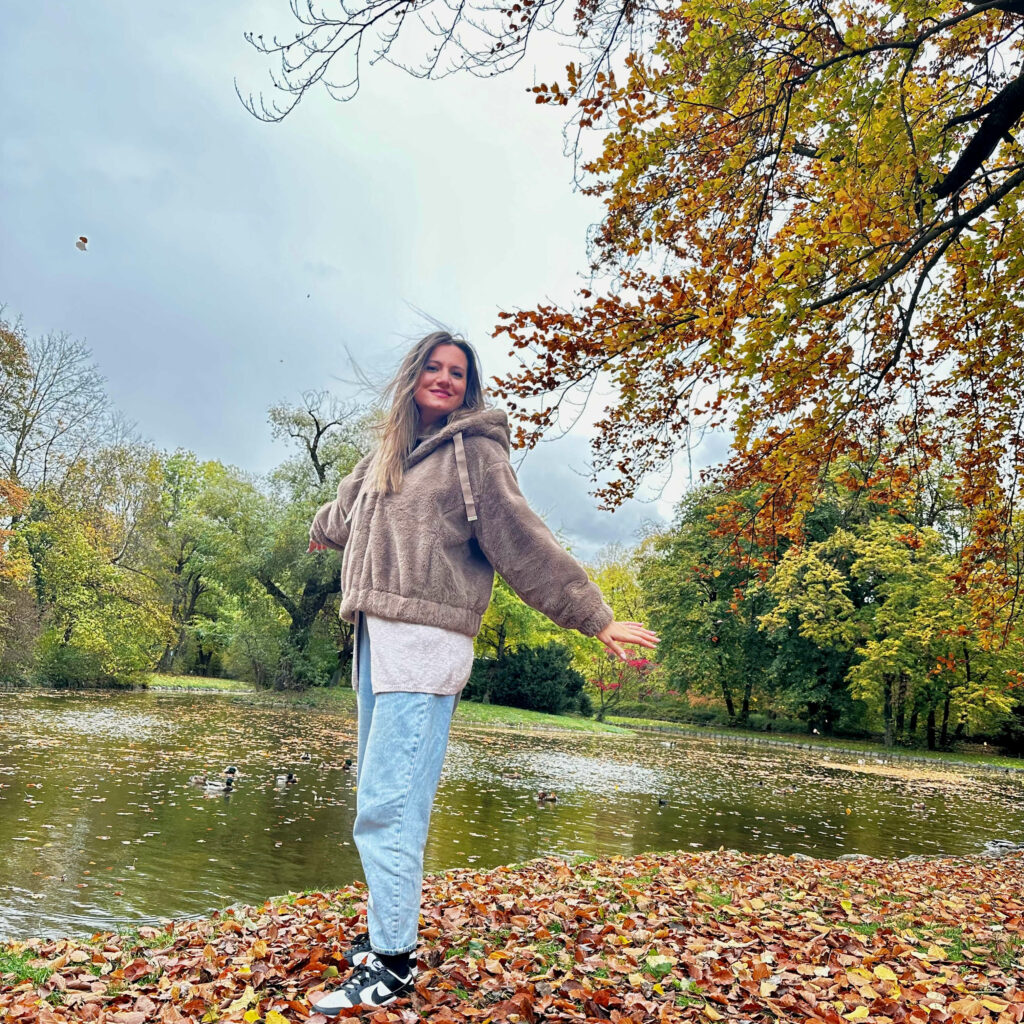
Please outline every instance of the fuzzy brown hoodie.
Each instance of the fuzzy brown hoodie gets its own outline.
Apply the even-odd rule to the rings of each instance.
[[[339,484],[337,498],[319,509],[310,528],[311,540],[343,552],[341,617],[354,622],[357,610],[388,619],[441,627],[475,637],[490,599],[495,569],[527,604],[543,613],[559,625],[592,636],[604,629],[615,617],[584,569],[564,550],[542,520],[526,504],[509,461],[509,426],[504,410],[491,409],[470,413],[424,437],[410,455],[402,486],[397,493],[382,495],[365,480],[372,456],[365,457]],[[454,435],[462,432],[477,520],[470,522],[457,468]]]

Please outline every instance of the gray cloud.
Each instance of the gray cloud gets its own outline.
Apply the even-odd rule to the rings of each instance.
[[[87,341],[108,381],[111,399],[155,443],[264,473],[285,457],[265,423],[268,406],[322,386],[346,394],[348,349],[371,379],[386,379],[409,339],[428,329],[414,309],[432,314],[475,341],[489,375],[510,367],[506,343],[491,336],[499,310],[570,299],[585,261],[586,226],[600,217],[600,203],[571,190],[572,167],[562,154],[563,111],[536,106],[526,91],[536,70],[526,62],[513,74],[486,81],[458,75],[436,83],[419,82],[382,64],[370,70],[356,101],[342,105],[312,94],[280,125],[260,125],[243,110],[234,93],[234,76],[245,89],[265,84],[267,68],[247,48],[241,32],[287,30],[286,6],[278,0],[164,6],[128,2],[70,6],[42,1],[5,10],[0,49],[0,87],[5,99],[5,131],[0,147],[0,301],[32,331],[65,330]],[[616,513],[600,512],[588,491],[586,439],[572,434],[533,451],[520,471],[527,497],[583,559],[611,542],[630,543],[647,520],[667,517],[687,478],[685,465],[657,502],[630,502]],[[693,455],[696,469],[715,454],[713,445]],[[80,233],[90,238],[87,254],[73,248]],[[552,54],[551,67],[560,70],[568,54]]]
[[[665,525],[664,516],[654,501],[631,500],[613,512],[599,510],[596,501],[589,492],[592,485],[589,478],[589,446],[586,438],[572,433],[557,440],[541,444],[526,455],[518,469],[521,488],[534,510],[543,516],[548,525],[566,541],[577,557],[584,561],[592,560],[601,549],[611,544],[633,545],[648,524]]]

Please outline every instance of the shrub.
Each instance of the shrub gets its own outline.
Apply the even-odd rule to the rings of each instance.
[[[553,642],[538,648],[523,648],[507,654],[501,660],[477,658],[463,697],[468,699],[557,714],[579,710],[587,712],[583,695],[584,677],[570,667],[572,653],[560,644]]]
[[[102,654],[71,643],[64,643],[55,630],[48,630],[40,639],[38,653],[33,675],[37,684],[63,688],[81,688],[99,686],[130,686],[141,680],[141,673],[126,668],[122,671],[111,672],[104,666]]]

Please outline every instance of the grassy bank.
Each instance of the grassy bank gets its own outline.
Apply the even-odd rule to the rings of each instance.
[[[245,693],[261,703],[307,706],[355,712],[355,696],[350,687],[314,688],[299,692],[260,690],[236,681],[198,677],[151,674],[147,680],[148,689],[215,691]],[[525,730],[553,730],[630,735],[632,730],[614,724],[597,722],[592,719],[573,716],[548,714],[503,706],[460,701],[455,716],[455,724],[461,726]]]
[[[925,749],[909,747],[886,748],[883,744],[864,740],[851,740],[800,733],[766,733],[762,731],[737,728],[710,727],[668,722],[661,720],[611,715],[609,721],[628,729],[652,731],[698,738],[719,738],[723,740],[761,744],[794,745],[809,749],[831,750],[865,754],[886,758],[900,758],[941,762],[949,764],[972,764],[1011,769],[1024,770],[1024,759],[1003,756],[995,752],[991,753],[948,751],[930,751]]]
[[[415,995],[373,1020],[412,1022],[421,1017],[457,1024],[488,1021],[635,1022],[779,1019],[831,1024],[966,1021],[1018,1024],[1024,1017],[1024,861],[1019,854],[997,860],[823,861],[719,852],[568,861],[552,858],[485,872],[458,870],[426,879],[419,951],[421,972]],[[365,889],[351,885],[338,891],[295,895],[214,914],[210,918],[76,940],[33,940],[0,949],[0,1019],[49,1023],[98,1020],[128,1024],[215,1021],[325,1024],[325,1018],[309,1014],[309,1004],[346,969],[341,952],[352,933],[363,927]]]
[[[154,690],[197,691],[242,692],[256,692],[255,687],[242,681],[226,679],[205,677],[150,673],[145,678],[146,688]]]
[[[667,722],[662,720],[610,715],[605,723],[579,717],[547,714],[500,706],[461,701],[456,712],[456,724],[469,727],[508,728],[523,730],[560,730],[591,733],[628,734],[640,730],[649,730],[698,738],[719,738],[730,741],[784,745],[788,744],[825,751],[833,750],[892,758],[903,758],[1024,770],[1024,759],[1004,757],[994,753],[990,754],[930,751],[913,748],[886,749],[882,744],[858,740],[847,740],[797,733],[768,733],[752,730],[715,728]],[[336,708],[355,711],[355,699],[350,687],[315,688],[293,693],[258,689],[238,681],[188,676],[160,675],[153,673],[146,679],[150,689],[213,691],[248,693],[261,702],[292,704],[311,707]]]

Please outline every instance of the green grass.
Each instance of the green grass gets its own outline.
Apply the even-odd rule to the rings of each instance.
[[[554,715],[491,704],[484,704],[460,700],[454,719],[455,725],[548,729],[629,735],[631,730],[615,725],[597,722],[592,719],[562,715]]]
[[[445,953],[445,960],[460,956],[467,956],[475,958],[479,958],[485,955],[486,951],[486,945],[480,940],[475,938],[464,944],[456,944],[449,947]]]
[[[704,1006],[705,1002],[699,986],[695,981],[689,980],[685,983],[679,979],[675,979],[675,986],[678,992],[675,998],[675,1004],[681,1008],[686,1008],[690,1006]]]
[[[960,753],[955,751],[935,751],[914,747],[902,747],[886,748],[883,744],[865,740],[844,739],[800,733],[765,732],[757,730],[737,728],[725,725],[705,726],[654,719],[611,715],[607,720],[625,728],[636,729],[654,728],[665,731],[666,736],[676,733],[697,738],[711,735],[722,736],[739,740],[754,739],[764,743],[792,744],[797,743],[826,750],[834,749],[876,755],[882,758],[922,759],[931,761],[988,765],[1024,770],[1024,759],[1001,756],[997,754]]]
[[[563,947],[559,943],[552,941],[544,941],[536,944],[534,948],[534,953],[539,957],[544,968],[549,968],[558,962],[560,955],[564,952]]]
[[[847,922],[842,927],[857,934],[870,937],[882,927],[882,922],[863,922],[853,923]]]
[[[45,983],[53,973],[51,969],[29,966],[29,961],[36,958],[33,952],[28,950],[16,954],[12,949],[0,950],[0,977],[14,974],[13,983],[17,984],[24,981],[30,981],[37,985]]]
[[[1024,962],[1024,938],[1016,936],[1010,936],[1005,940],[992,943],[992,961],[1004,971],[1016,970],[1019,963]]]
[[[929,938],[937,938],[946,952],[948,960],[960,960],[964,958],[964,936],[962,928],[955,926],[939,927],[930,933]]]
[[[249,692],[254,689],[251,685],[243,681],[195,676],[190,676],[150,673],[145,678],[147,689],[162,689],[208,691]]]
[[[477,703],[463,700],[458,705],[454,720],[454,725],[472,728],[509,728],[525,730],[554,730],[623,735],[633,735],[629,729],[576,716],[548,714],[497,705]],[[312,688],[299,692],[284,692],[269,690],[248,689],[246,699],[262,704],[298,706],[355,713],[355,694],[348,685],[328,688]],[[178,680],[192,677],[158,677]],[[227,683],[222,680],[207,680],[211,683]]]

